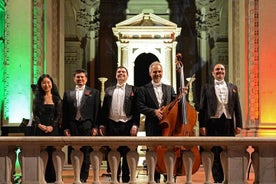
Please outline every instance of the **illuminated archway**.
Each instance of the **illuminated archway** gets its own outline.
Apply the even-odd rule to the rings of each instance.
[[[178,28],[176,24],[151,13],[142,13],[122,22],[117,24],[113,29],[113,33],[118,39],[117,43],[118,51],[118,65],[122,65],[127,67],[130,74],[134,74],[134,65],[135,60],[140,54],[145,53],[151,53],[155,55],[160,61],[163,66],[166,70],[172,72],[165,72],[163,76],[163,82],[170,84],[176,89],[176,76],[175,65],[174,60],[176,52],[176,43],[175,38],[180,35],[181,28]],[[134,84],[134,76],[129,76],[128,82],[131,84]]]

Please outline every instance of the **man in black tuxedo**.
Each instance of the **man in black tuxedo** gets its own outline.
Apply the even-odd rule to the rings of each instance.
[[[86,70],[82,69],[77,69],[74,73],[74,81],[76,85],[75,89],[69,90],[64,93],[63,100],[63,127],[65,136],[96,136],[98,129],[98,123],[100,107],[100,94],[98,90],[90,88],[91,87],[86,86],[88,74],[87,74]],[[81,149],[84,155],[80,176],[81,182],[86,182],[89,175],[90,159],[89,155],[92,149],[91,147],[87,146],[83,146]]]
[[[116,76],[117,84],[106,89],[101,114],[101,121],[99,131],[100,135],[115,136],[137,136],[140,120],[140,114],[136,108],[136,88],[133,86],[126,83],[128,76],[128,72],[126,68],[121,66],[116,69]],[[121,146],[117,149],[120,153],[122,158],[122,167],[120,163],[118,170],[118,181],[120,181],[120,174],[122,169],[122,183],[128,183],[130,179],[129,167],[128,167],[126,155],[131,150],[126,146]]]
[[[201,92],[198,119],[199,117],[200,133],[203,136],[234,136],[240,133],[242,129],[242,115],[239,98],[237,86],[231,83],[224,81],[225,75],[225,67],[221,64],[216,64],[213,69],[212,74],[214,81],[211,83],[203,86]],[[220,153],[222,152],[222,148],[216,146],[211,149],[214,154],[214,161],[212,169],[213,178],[215,183],[222,183],[224,179],[223,171],[220,159]]]
[[[174,90],[172,86],[161,83],[163,72],[162,66],[159,61],[154,61],[149,67],[149,74],[152,80],[152,81],[138,89],[137,100],[137,107],[140,113],[144,114],[146,118],[145,119],[145,126],[146,136],[162,136],[162,130],[159,124],[159,120],[161,120],[163,116],[162,111],[162,107],[170,103],[176,95]],[[157,183],[161,182],[160,181],[160,173],[156,172],[154,178]]]

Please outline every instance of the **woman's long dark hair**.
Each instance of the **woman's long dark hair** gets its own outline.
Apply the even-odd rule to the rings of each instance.
[[[60,97],[57,87],[52,78],[49,74],[42,74],[39,78],[37,82],[37,86],[36,84],[38,90],[36,92],[37,94],[35,95],[41,95],[43,98],[45,94],[45,92],[42,88],[41,85],[42,81],[44,78],[48,78],[52,83],[52,87],[51,91],[52,95],[57,96],[60,100]]]

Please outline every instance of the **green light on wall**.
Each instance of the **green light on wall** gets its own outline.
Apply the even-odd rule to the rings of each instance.
[[[16,1],[8,1],[7,4],[8,8],[6,9],[10,12],[8,22],[9,20],[9,25],[5,33],[7,38],[6,47],[6,54],[4,72],[4,94],[5,98],[4,103],[4,120],[6,120],[10,123],[20,123],[22,120],[22,118],[30,118],[31,95],[31,91],[30,84],[31,86],[32,56],[32,25],[31,21],[32,19],[31,0],[18,0]]]
[[[0,72],[0,80],[1,84],[0,93],[0,111],[1,113],[3,109],[2,105],[4,97],[4,88],[2,87],[3,83],[3,75],[4,71],[2,65],[3,67],[4,61],[4,38],[5,20],[5,7],[4,9],[5,4],[4,1],[2,1],[0,0],[0,65],[1,63]]]

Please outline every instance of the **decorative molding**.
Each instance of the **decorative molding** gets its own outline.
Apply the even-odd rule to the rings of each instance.
[[[47,17],[51,17],[52,22],[50,27],[51,29],[51,35],[52,35],[50,44],[51,46],[51,60],[56,62],[51,64],[52,77],[57,80],[55,81],[58,85],[60,66],[60,58],[59,60],[60,54],[59,55],[60,47],[60,37],[59,33],[60,29],[59,21],[60,13],[59,8],[60,4],[59,1],[51,1],[51,14]]]
[[[209,34],[211,34],[211,30],[218,27],[220,25],[221,21],[221,12],[223,11],[222,8],[223,8],[222,3],[225,1],[218,0],[220,1],[212,0],[196,0],[197,11],[196,14],[196,28],[198,32],[199,37],[200,36],[202,31],[206,31]]]
[[[241,75],[240,70],[240,53],[242,49],[241,48],[240,39],[241,41],[242,37],[240,34],[240,20],[243,15],[240,14],[240,6],[240,2],[238,1],[233,1],[232,4],[232,11],[233,17],[232,15],[233,21],[233,26],[232,30],[233,40],[234,46],[232,47],[233,51],[233,61],[232,59],[230,64],[229,62],[230,69],[229,67],[229,74],[231,75],[230,77],[234,83],[238,86],[240,86]]]
[[[3,116],[4,125],[9,119],[8,115],[9,109],[9,102],[10,104],[9,98],[5,98],[6,97],[8,96],[9,92],[8,88],[9,84],[8,82],[10,77],[8,71],[10,60],[9,56],[8,56],[10,52],[9,37],[9,21],[10,11],[6,10],[5,13],[5,28],[4,34],[6,39],[5,40],[4,52],[3,71],[3,97],[4,95],[5,100],[3,104],[3,113],[2,118]],[[5,5],[8,6],[8,4]]]
[[[143,53],[151,53],[159,59],[163,66],[167,70],[173,72],[166,72],[163,76],[163,82],[165,83],[172,84],[173,87],[176,88],[176,80],[174,73],[174,58],[176,51],[176,43],[175,38],[180,35],[181,29],[174,23],[154,14],[150,13],[142,13],[131,18],[121,22],[117,23],[115,27],[112,28],[114,34],[117,38],[118,65],[122,64],[127,67],[130,73],[134,73],[135,59],[139,55]],[[128,80],[129,84],[134,84],[134,77],[130,76]],[[147,20],[147,26],[143,25]],[[156,35],[161,35],[158,37],[154,36]],[[162,30],[162,33],[159,31]]]
[[[76,22],[77,26],[82,28],[86,31],[84,32],[94,31],[98,32],[100,25],[100,13],[99,9],[100,1],[98,0],[91,0],[87,1],[83,0],[80,0],[79,8],[76,13]],[[98,35],[97,33],[96,35]]]
[[[2,0],[0,0],[0,11],[5,11],[5,7],[6,3]]]
[[[43,72],[44,66],[44,26],[43,17],[44,11],[43,4],[43,0],[34,0],[33,13],[33,58],[33,83],[36,82],[39,77]]]
[[[248,116],[249,125],[253,126],[257,126],[259,123],[260,118],[259,113],[259,4],[259,0],[249,0],[248,17],[248,49],[248,71],[249,85],[248,89],[249,97],[248,99],[249,117]]]

